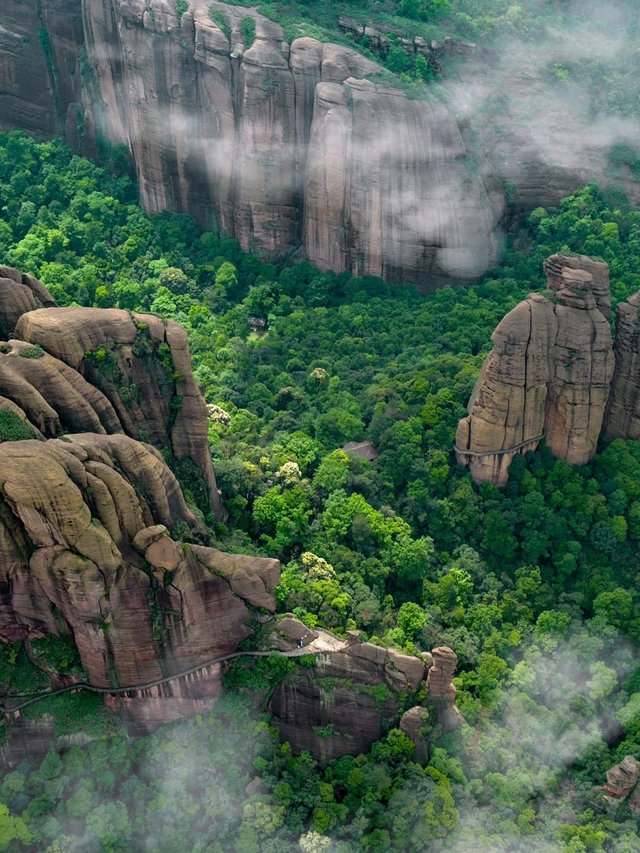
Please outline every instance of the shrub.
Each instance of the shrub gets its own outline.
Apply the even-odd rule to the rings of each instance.
[[[37,438],[37,433],[30,423],[23,419],[16,412],[5,410],[0,410],[0,441],[17,441],[33,439]]]
[[[24,358],[38,359],[44,356],[45,352],[40,346],[34,345],[30,345],[21,348],[18,352],[18,355]]]
[[[215,23],[224,34],[229,41],[231,40],[231,29],[223,14],[218,10],[217,10],[212,7],[209,11],[209,15],[212,22]]]
[[[240,23],[240,30],[246,49],[252,46],[255,40],[256,34],[256,27],[255,20],[249,16],[245,16]]]

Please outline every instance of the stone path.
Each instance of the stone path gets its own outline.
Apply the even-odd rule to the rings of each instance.
[[[17,712],[30,705],[48,698],[79,690],[100,694],[119,695],[150,689],[196,673],[212,665],[243,657],[268,657],[272,655],[277,655],[285,657],[293,657],[337,651],[347,646],[347,642],[321,630],[317,630],[318,636],[310,644],[290,651],[282,652],[277,650],[255,651],[240,651],[217,657],[184,671],[149,682],[126,687],[112,688],[105,688],[97,687],[86,682],[78,682],[53,691],[45,691],[36,695],[30,694],[16,694],[4,697],[2,703],[15,699],[26,699],[26,701],[10,708],[4,704],[0,704],[0,713],[11,714]]]

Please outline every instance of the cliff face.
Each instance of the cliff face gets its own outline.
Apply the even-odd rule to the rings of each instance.
[[[27,410],[31,421],[47,437],[57,437],[61,430],[89,430],[101,433],[123,433],[152,444],[173,459],[182,481],[186,481],[204,512],[212,508],[218,518],[224,516],[207,442],[207,421],[206,406],[192,375],[186,332],[174,321],[165,322],[154,316],[115,309],[51,308],[28,311],[17,320],[14,335],[19,339],[6,344],[0,358],[0,393]],[[41,357],[20,357],[35,346],[42,349]]]
[[[404,703],[413,696],[423,704],[414,709],[414,717],[419,716],[423,732],[419,735],[426,739],[435,722],[439,721],[446,730],[456,726],[460,718],[455,704],[455,689],[450,683],[458,660],[451,649],[443,647],[423,656],[422,660],[368,643],[355,642],[342,650],[317,656],[313,668],[299,667],[281,682],[270,703],[275,725],[296,751],[307,750],[323,763],[345,755],[355,755],[368,749],[392,725],[399,722]],[[409,729],[406,713],[402,718]],[[414,726],[411,730],[418,736]]]
[[[129,697],[109,699],[145,728],[201,709],[220,690],[220,667],[216,664],[190,677],[139,690],[134,689],[234,651],[251,632],[248,624],[254,609],[274,610],[273,590],[280,574],[277,560],[228,555],[208,546],[209,536],[186,503],[179,483],[160,452],[171,460],[205,510],[221,508],[206,438],[207,410],[193,379],[184,329],[150,315],[133,315],[125,311],[58,307],[38,280],[7,267],[0,269],[0,323],[13,337],[0,344],[0,639],[11,642],[47,635],[71,634],[90,683],[101,688],[133,687]],[[205,544],[182,545],[170,536],[175,531]]]
[[[605,437],[609,440],[620,438],[640,440],[640,432],[640,294],[636,294],[625,302],[619,304],[617,310],[617,335],[615,345],[615,353],[616,365],[607,412],[605,431]]]
[[[379,66],[351,49],[302,37],[288,45],[281,27],[249,9],[206,0],[192,0],[181,18],[168,0],[76,0],[66,5],[60,0],[41,0],[39,13],[21,15],[16,1],[0,11],[4,44],[0,40],[0,61],[5,61],[11,86],[0,127],[22,127],[44,137],[63,130],[70,143],[92,155],[98,138],[129,148],[138,174],[143,204],[151,213],[167,209],[192,213],[208,228],[216,221],[226,233],[236,236],[244,248],[271,257],[283,257],[302,248],[309,259],[324,268],[385,276],[386,280],[412,282],[427,290],[447,279],[476,277],[496,259],[499,246],[497,227],[505,205],[500,180],[470,173],[464,165],[465,147],[455,118],[441,105],[407,99],[402,92],[362,81],[364,76],[379,71]],[[255,22],[256,41],[246,45],[241,22],[248,17]],[[19,73],[27,61],[34,74]]]
[[[134,687],[174,674],[235,650],[239,642],[251,633],[247,625],[252,607],[274,608],[272,592],[280,574],[278,561],[229,555],[204,546],[184,547],[170,537],[168,530],[180,525],[197,535],[203,533],[185,502],[176,479],[154,449],[123,435],[78,434],[47,441],[9,441],[0,445],[0,637],[11,642],[46,635],[71,634],[90,682],[96,687]],[[219,678],[202,676],[186,690],[178,681],[159,692],[172,702],[151,703],[151,713],[144,693],[136,699],[136,719],[168,720],[193,709],[193,702],[219,690]]]
[[[594,456],[602,427],[614,369],[614,357],[609,324],[598,306],[610,312],[607,265],[579,256],[555,255],[545,263],[552,298],[533,293],[503,319],[492,336],[494,347],[484,364],[470,401],[468,417],[460,421],[456,438],[456,451],[459,462],[468,466],[476,482],[507,483],[509,465],[516,454],[534,450],[543,436],[554,455],[573,464],[584,464]]]

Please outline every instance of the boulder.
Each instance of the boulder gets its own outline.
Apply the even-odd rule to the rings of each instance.
[[[404,713],[401,718],[399,724],[399,728],[413,741],[415,748],[414,759],[420,763],[426,764],[428,760],[428,744],[431,725],[429,711],[425,706],[415,706]]]
[[[318,634],[300,621],[290,616],[287,616],[279,620],[274,630],[269,637],[270,646],[275,649],[281,651],[292,651],[303,646],[309,645],[313,640],[317,639]]]
[[[31,275],[22,274],[19,270],[6,266],[0,266],[0,341],[13,337],[18,320],[24,313],[43,307],[52,307],[56,304],[51,295],[41,282]]]
[[[637,784],[640,774],[640,764],[633,756],[628,755],[619,764],[614,766],[607,771],[607,783],[605,787],[606,792],[611,796],[617,798],[625,798],[633,791]]]

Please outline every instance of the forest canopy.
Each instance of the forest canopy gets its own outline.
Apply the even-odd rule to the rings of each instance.
[[[209,440],[230,520],[214,529],[223,549],[278,556],[283,562],[278,608],[340,634],[356,627],[369,639],[414,653],[446,642],[459,654],[458,703],[467,723],[456,734],[440,737],[426,767],[415,764],[405,737],[393,729],[365,756],[340,759],[321,771],[307,754],[296,758],[250,710],[238,672],[226,698],[209,717],[168,727],[129,748],[115,722],[95,702],[76,696],[32,707],[30,714],[53,713],[58,734],[91,730],[91,746],[47,755],[39,766],[22,765],[0,783],[0,849],[67,850],[84,838],[88,849],[302,850],[504,850],[631,851],[637,843],[637,817],[598,811],[591,794],[610,766],[629,753],[640,757],[640,704],[638,559],[640,536],[640,444],[615,440],[588,465],[573,469],[543,448],[513,462],[508,488],[475,487],[452,453],[454,434],[499,319],[530,291],[544,289],[541,261],[555,251],[574,251],[601,257],[610,264],[614,302],[640,290],[640,216],[621,191],[589,185],[550,210],[536,209],[509,238],[503,262],[474,287],[445,287],[425,297],[410,288],[393,288],[376,279],[322,272],[308,263],[268,265],[220,234],[203,233],[188,215],[148,216],[137,204],[137,187],[125,173],[116,176],[73,154],[60,141],[38,144],[20,133],[0,134],[0,255],[4,261],[40,277],[61,305],[93,305],[155,312],[183,323],[189,333],[195,372],[209,406]],[[0,681],[16,686],[36,677],[18,644],[0,652]],[[345,443],[369,440],[380,454],[372,463],[344,452]],[[53,651],[74,667],[72,649]],[[261,782],[252,795],[244,791],[256,775]]]

